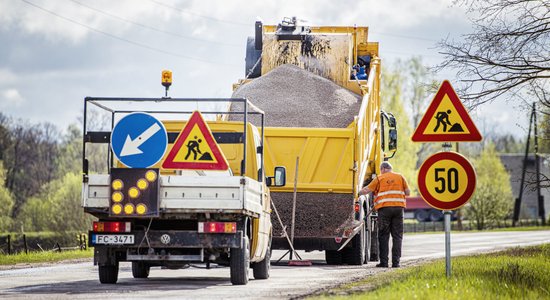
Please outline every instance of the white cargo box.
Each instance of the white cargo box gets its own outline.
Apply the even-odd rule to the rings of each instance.
[[[160,213],[240,213],[258,215],[262,212],[262,184],[250,178],[241,176],[192,176],[172,175],[168,176],[162,175],[160,179]],[[110,193],[110,176],[106,174],[89,174],[88,181],[83,184],[83,207],[87,208],[108,209]]]

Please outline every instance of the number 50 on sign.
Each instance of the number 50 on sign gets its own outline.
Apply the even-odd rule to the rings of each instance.
[[[422,165],[419,170],[418,181],[419,191],[428,204],[435,208],[442,210],[454,210],[466,204],[472,196],[475,189],[476,181],[476,174],[474,169],[470,162],[463,156],[454,152],[440,152],[429,157]]]

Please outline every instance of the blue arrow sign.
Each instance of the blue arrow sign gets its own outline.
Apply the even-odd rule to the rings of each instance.
[[[134,168],[146,168],[154,165],[162,159],[166,150],[168,141],[167,138],[167,132],[161,121],[146,113],[138,112],[127,115],[117,122],[111,134],[111,147],[116,158],[127,167]]]

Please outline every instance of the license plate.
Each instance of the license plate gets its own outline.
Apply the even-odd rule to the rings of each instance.
[[[96,234],[92,235],[92,243],[95,244],[113,244],[117,245],[126,244],[134,244],[134,235],[107,235]]]

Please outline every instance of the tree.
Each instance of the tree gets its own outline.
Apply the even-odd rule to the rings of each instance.
[[[407,180],[413,191],[416,187],[416,169],[418,145],[410,142],[409,138],[412,134],[412,129],[410,121],[410,117],[407,111],[404,107],[402,98],[403,90],[402,82],[405,82],[404,77],[397,66],[396,70],[390,71],[383,71],[382,80],[381,96],[384,100],[384,110],[393,113],[397,120],[397,127],[399,134],[398,150],[392,162],[398,172],[402,173]]]
[[[496,152],[493,144],[490,144],[484,148],[479,157],[473,160],[473,164],[476,168],[477,178],[476,190],[472,198],[466,208],[466,217],[471,220],[476,224],[477,229],[481,230],[498,223],[510,216],[513,205],[513,197],[510,183],[510,176],[506,171]]]
[[[460,90],[461,98],[471,107],[502,97],[515,100],[523,99],[526,95],[531,97],[545,106],[550,108],[550,6],[547,1],[541,0],[459,0],[459,5],[466,6],[473,22],[474,32],[463,36],[463,41],[455,41],[445,40],[439,44],[440,52],[445,55],[445,59],[437,68],[449,68],[457,70],[457,77],[463,85]]]
[[[12,218],[16,218],[20,209],[25,203],[29,197],[36,195],[44,184],[56,178],[57,173],[58,153],[59,133],[55,126],[49,123],[33,125],[20,121],[17,123],[11,123],[4,147],[3,160],[4,167],[6,171],[6,177],[5,186],[14,196],[15,203],[12,212]]]
[[[94,217],[85,214],[81,206],[81,191],[82,185],[80,173],[67,173],[66,175],[45,185],[38,196],[30,198],[22,209],[21,213],[18,219],[18,226],[23,228],[27,231],[55,231],[59,232],[66,231],[82,231],[88,229]]]
[[[445,40],[438,44],[445,59],[435,70],[452,69],[456,70],[458,79],[462,84],[458,90],[462,100],[471,108],[496,99],[505,99],[526,104],[530,107],[530,102],[538,102],[542,108],[538,112],[544,115],[542,119],[548,121],[550,109],[550,3],[545,0],[457,0],[458,5],[465,6],[473,24],[474,32],[463,36],[463,41]],[[550,140],[550,131],[543,128],[547,123],[543,123],[543,127],[539,136],[544,141]],[[541,175],[541,186],[550,186],[550,179]],[[546,142],[541,146],[546,147]]]
[[[10,230],[12,224],[11,211],[13,207],[14,201],[12,196],[10,192],[4,186],[5,176],[3,167],[0,162],[0,232],[6,232]]]

